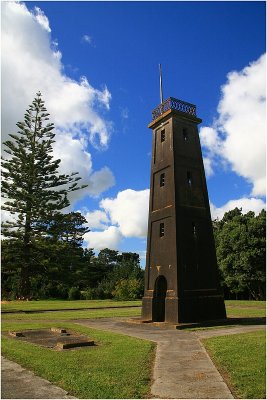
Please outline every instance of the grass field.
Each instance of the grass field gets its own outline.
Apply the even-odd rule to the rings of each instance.
[[[227,313],[228,318],[229,317],[241,317],[246,318],[255,317],[253,318],[260,317],[265,317],[266,315],[266,302],[264,301],[251,301],[227,300],[225,301]]]
[[[53,301],[9,302],[2,305],[4,311],[14,311],[2,315],[2,331],[43,328],[56,326],[67,328],[87,334],[99,344],[93,348],[67,352],[57,352],[28,343],[11,339],[3,338],[2,343],[2,353],[8,358],[34,371],[39,375],[57,384],[75,396],[82,398],[143,398],[148,395],[151,382],[150,379],[153,362],[154,345],[150,342],[140,340],[121,335],[98,331],[73,324],[72,319],[112,317],[129,317],[140,316],[140,307],[130,307],[134,305],[140,306],[142,302],[119,302],[107,300],[99,301]],[[216,364],[226,377],[230,386],[234,388],[236,395],[242,398],[260,398],[264,390],[262,379],[265,369],[265,359],[263,347],[264,335],[260,332],[241,335],[232,335],[204,340]],[[262,318],[265,314],[265,302],[226,301],[227,317],[254,318]],[[46,312],[37,312],[45,309],[50,311]],[[64,309],[64,311],[51,311],[53,310]],[[31,314],[26,311],[37,311]]]
[[[150,376],[154,350],[154,343],[116,334],[108,333],[78,326],[71,323],[64,323],[64,325],[57,323],[58,327],[68,328],[87,335],[95,341],[96,346],[69,351],[55,351],[22,341],[17,341],[3,337],[2,342],[2,353],[9,359],[17,362],[21,365],[32,370],[38,375],[47,379],[66,390],[74,396],[81,398],[143,398],[147,396],[150,386]],[[56,324],[44,324],[47,328]],[[28,324],[29,329],[38,326]]]
[[[107,309],[72,311],[57,311],[41,313],[26,314],[22,313],[18,313],[6,314],[2,315],[2,330],[13,330],[25,328],[33,326],[42,326],[40,325],[48,326],[66,322],[75,319],[101,318],[108,317],[133,317],[140,316],[140,308],[120,308],[116,309]]]
[[[234,393],[236,398],[259,399],[266,399],[266,394],[265,375],[266,367],[265,362],[266,358],[265,345],[265,330],[255,332],[236,335],[215,337],[203,340],[204,345],[210,354],[216,365],[224,377],[226,381]]]
[[[33,311],[48,310],[71,309],[93,308],[114,307],[137,306],[141,306],[141,300],[133,301],[126,301],[104,300],[77,300],[73,301],[63,300],[40,300],[36,301],[11,301],[2,303],[2,311]]]
[[[265,310],[266,305],[266,301],[262,301],[246,300],[225,300],[227,307],[240,307],[251,308],[251,307],[264,308]]]
[[[2,315],[2,331],[29,329],[47,328],[56,326],[69,329],[86,334],[96,342],[97,346],[71,351],[58,352],[37,346],[33,344],[4,337],[2,339],[2,354],[8,358],[33,371],[38,375],[47,379],[66,390],[74,396],[81,398],[143,398],[147,396],[150,389],[150,379],[155,347],[154,343],[121,335],[103,332],[83,327],[73,324],[70,320],[84,318],[119,317],[140,316],[140,307],[124,308],[125,306],[140,305],[142,302],[119,302],[102,300],[104,301],[55,301],[9,302],[2,305],[4,311],[37,311],[31,314],[15,312]],[[44,309],[49,310],[64,309],[67,311],[59,311],[37,312]],[[83,310],[70,311],[76,308],[87,308]],[[118,307],[116,308],[103,308],[105,307]]]
[[[131,301],[100,300],[77,300],[73,301],[63,300],[40,300],[36,301],[17,301],[3,302],[1,306],[3,312],[35,311],[46,310],[62,310],[85,309],[90,309],[110,307],[125,307],[130,306],[141,307],[141,300]],[[234,317],[238,316],[243,317],[264,317],[266,313],[266,301],[259,301],[227,300],[225,301],[228,317]]]

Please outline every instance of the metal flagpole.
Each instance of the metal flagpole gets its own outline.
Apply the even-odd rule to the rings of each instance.
[[[162,81],[162,68],[160,63],[159,65],[160,81],[160,99],[162,105],[163,102],[163,96]]]

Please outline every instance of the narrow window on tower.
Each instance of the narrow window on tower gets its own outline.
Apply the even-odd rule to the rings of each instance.
[[[163,237],[165,234],[165,230],[164,223],[160,223],[160,237]]]
[[[165,173],[162,173],[160,176],[160,187],[166,186],[165,185]]]
[[[197,237],[197,231],[195,222],[193,222],[192,225],[192,229],[193,235],[196,240]]]
[[[162,130],[161,131],[161,142],[164,142],[166,137],[165,134],[165,129],[164,129]]]
[[[183,138],[185,142],[188,141],[188,132],[186,128],[183,128]]]
[[[192,187],[192,175],[190,171],[187,171],[187,183],[189,187]]]

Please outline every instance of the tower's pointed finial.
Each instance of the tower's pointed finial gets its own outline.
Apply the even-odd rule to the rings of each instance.
[[[160,81],[160,99],[162,105],[163,102],[163,96],[162,81],[162,67],[160,63],[159,65]]]

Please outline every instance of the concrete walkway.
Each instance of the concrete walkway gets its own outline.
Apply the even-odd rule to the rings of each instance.
[[[66,391],[52,384],[48,381],[37,376],[32,372],[25,369],[16,363],[8,360],[1,356],[1,399],[75,399],[75,397],[69,396]]]
[[[230,391],[200,342],[196,334],[192,332],[179,331],[169,326],[163,324],[162,327],[149,324],[140,324],[128,322],[124,319],[104,318],[99,319],[80,320],[75,323],[98,329],[110,331],[153,341],[157,343],[157,347],[155,363],[153,375],[153,383],[151,389],[151,393],[154,398],[187,399],[228,399],[233,397]]]

